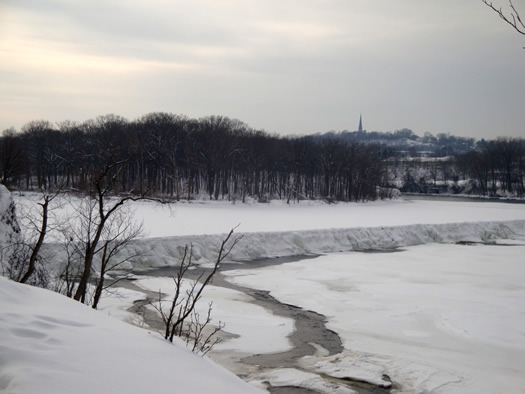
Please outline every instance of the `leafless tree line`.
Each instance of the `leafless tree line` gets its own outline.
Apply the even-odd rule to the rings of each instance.
[[[151,113],[133,122],[111,114],[83,123],[64,122],[54,125],[44,121],[34,121],[27,124],[18,132],[12,129],[5,130],[0,140],[0,181],[12,188],[23,190],[51,189],[60,185],[70,190],[88,191],[92,174],[101,171],[110,158],[119,163],[118,184],[121,192],[169,197],[179,200],[206,196],[211,199],[245,200],[248,196],[263,201],[269,199],[327,199],[353,201],[376,199],[378,187],[385,183],[385,169],[377,147],[344,141],[306,137],[280,137],[250,128],[242,122],[219,116],[211,116],[197,120],[166,113]]]
[[[468,152],[448,156],[437,159],[433,158],[408,158],[404,159],[390,158],[388,164],[392,177],[400,181],[400,188],[402,192],[420,193],[457,193],[498,197],[496,196],[525,197],[525,140],[520,138],[501,137],[495,140],[479,142],[476,148]]]
[[[457,170],[464,178],[468,178],[473,184],[473,192],[477,194],[486,195],[497,195],[500,193],[521,197],[525,196],[525,140],[520,138],[498,138],[497,140],[489,141],[482,144],[478,149],[457,156],[455,162]]]
[[[104,165],[104,170],[90,175],[90,190],[84,194],[73,195],[62,193],[64,187],[60,186],[51,192],[43,188],[39,194],[40,200],[36,205],[21,206],[17,215],[24,224],[24,229],[18,241],[7,245],[9,259],[2,262],[3,274],[18,282],[31,284],[52,289],[91,306],[96,309],[104,290],[115,283],[107,280],[107,274],[138,255],[118,255],[126,245],[142,235],[142,226],[134,221],[133,215],[126,202],[147,198],[147,196],[112,194],[117,185],[118,168],[123,164],[110,160]],[[55,257],[48,253],[42,253],[44,243],[51,232],[53,236],[52,241]],[[57,209],[65,207],[68,212],[67,216],[60,217],[55,214]]]

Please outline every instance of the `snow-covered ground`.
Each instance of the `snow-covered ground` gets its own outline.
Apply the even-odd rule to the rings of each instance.
[[[525,204],[495,203],[491,202],[423,201],[419,200],[407,201],[401,199],[363,203],[346,203],[330,204],[314,201],[305,201],[287,204],[283,201],[276,201],[266,204],[246,204],[223,201],[203,201],[181,202],[168,205],[161,205],[155,202],[141,201],[132,204],[136,220],[143,223],[147,238],[228,233],[230,229],[238,225],[238,231],[247,233],[276,232],[364,227],[386,227],[419,224],[438,224],[468,222],[525,220]],[[14,195],[15,200],[26,207],[36,204],[39,198],[38,194],[28,193],[23,196]],[[62,208],[55,210],[54,214],[61,215],[71,219],[75,215],[65,204]],[[53,203],[59,205],[61,201],[57,200]]]
[[[238,350],[248,354],[267,353],[285,351],[291,347],[286,337],[294,330],[293,320],[275,316],[260,306],[253,304],[248,296],[238,291],[212,285],[207,287],[197,307],[198,312],[203,316],[207,313],[208,305],[212,302],[214,323],[221,321],[226,323],[228,332],[234,334],[234,338],[216,345],[216,349]],[[172,295],[174,290],[173,279],[169,277],[161,278],[139,278],[133,283],[142,288],[155,292],[161,291],[162,293]],[[103,303],[102,308],[108,309],[107,304]],[[164,297],[169,301],[170,297]]]
[[[194,242],[197,262],[212,262],[224,234],[237,224],[244,237],[232,256],[236,261],[261,257],[324,253],[319,258],[264,268],[224,271],[234,283],[270,291],[278,300],[326,315],[329,328],[337,332],[343,340],[345,352],[329,358],[321,348],[317,355],[301,361],[301,369],[279,368],[250,375],[253,381],[269,381],[276,385],[298,385],[326,392],[334,392],[334,388],[319,378],[320,374],[384,382],[384,373],[401,386],[397,392],[518,393],[525,387],[525,267],[525,205],[485,202],[399,201],[351,204],[300,203],[234,204],[226,202],[178,203],[170,208],[147,202],[134,204],[136,218],[143,221],[148,236],[132,247],[149,251],[136,268],[176,264],[185,243]],[[215,348],[218,353],[247,354],[283,351],[291,346],[285,337],[295,329],[290,319],[276,316],[256,305],[243,292],[217,287],[208,287],[203,302],[214,300],[213,321],[224,321],[233,338]],[[132,291],[120,290],[120,298],[107,298],[102,301],[102,312],[130,322],[135,318],[124,310],[142,295]],[[170,292],[171,279],[141,277],[135,282],[144,289]],[[400,248],[407,250],[394,253],[368,254],[347,251]],[[511,244],[516,246],[454,245],[457,241]],[[30,204],[24,198],[18,197],[19,203]],[[24,308],[18,320],[23,321]]]
[[[266,204],[234,204],[230,202],[202,202],[178,203],[168,207],[149,202],[139,202],[136,206],[136,218],[143,221],[148,238],[174,236],[225,233],[239,224],[238,232],[281,232],[322,229],[365,227],[398,226],[416,224],[435,224],[490,221],[525,220],[525,204],[429,201],[413,201],[395,200],[364,203],[348,203],[330,204],[316,202],[286,203],[279,201]]]
[[[170,344],[159,335],[122,322],[65,297],[49,291],[15,283],[0,276],[0,392],[29,394],[60,393],[163,393],[171,392],[190,393],[255,393],[259,391],[231,373],[211,362],[192,353],[181,344]]]

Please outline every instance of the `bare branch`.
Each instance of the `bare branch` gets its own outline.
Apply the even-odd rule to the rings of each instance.
[[[486,0],[481,0],[485,4],[498,14],[503,20],[514,28],[519,34],[525,35],[525,25],[520,16],[519,13],[514,5],[511,0],[509,0],[510,7],[511,9],[510,16],[505,15],[502,8],[496,8],[493,3]]]
[[[207,327],[211,320],[212,303],[209,304],[207,316],[204,321],[200,321],[200,316],[196,309],[196,305],[200,298],[205,287],[210,284],[221,263],[230,253],[237,243],[241,240],[242,236],[236,238],[231,241],[233,233],[237,226],[230,231],[221,243],[215,263],[210,272],[204,271],[198,276],[197,280],[193,280],[185,292],[181,292],[185,274],[192,266],[193,247],[186,246],[183,257],[176,276],[173,278],[175,285],[175,293],[171,300],[171,304],[168,313],[163,309],[162,298],[159,291],[158,305],[152,305],[160,314],[165,325],[165,338],[172,342],[175,336],[183,338],[188,346],[192,342],[192,350],[203,355],[209,352],[214,345],[221,340],[215,335],[225,327],[221,321],[210,333]]]

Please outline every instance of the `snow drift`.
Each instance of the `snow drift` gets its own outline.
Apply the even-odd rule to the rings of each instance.
[[[470,242],[488,243],[503,239],[518,240],[525,238],[525,219],[516,221],[437,224],[420,224],[401,226],[296,231],[292,232],[272,232],[238,233],[243,238],[233,250],[228,259],[230,261],[244,261],[264,258],[320,254],[335,252],[376,250],[386,250],[430,243],[447,243]],[[193,245],[194,262],[200,264],[209,264],[215,260],[225,234],[214,234],[143,239],[135,242],[124,252],[129,255],[134,255],[140,252],[147,253],[139,258],[131,261],[132,269],[175,265],[179,263],[183,255],[185,245]]]
[[[184,345],[170,344],[157,334],[125,323],[58,294],[45,290],[15,283],[0,276],[0,392],[38,394],[67,392],[84,393],[163,393],[170,392],[193,393],[254,393],[260,392],[229,372],[208,360],[190,352]]]

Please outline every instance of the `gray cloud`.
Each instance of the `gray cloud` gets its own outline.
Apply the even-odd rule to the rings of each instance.
[[[420,134],[427,131],[484,137],[502,135],[523,135],[525,91],[523,40],[478,1],[443,0],[439,2],[368,0],[288,0],[259,0],[131,1],[127,0],[78,2],[73,0],[11,0],[3,2],[3,26],[0,30],[0,90],[5,94],[0,100],[0,130],[12,126],[18,127],[35,118],[84,120],[110,111],[133,119],[149,111],[167,111],[196,116],[219,114],[238,118],[255,127],[278,133],[305,133],[356,128],[359,114],[363,111],[366,129],[384,131],[407,127]]]

